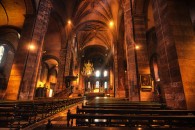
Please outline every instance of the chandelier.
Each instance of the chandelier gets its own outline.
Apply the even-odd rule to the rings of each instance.
[[[94,72],[93,63],[92,63],[88,61],[87,63],[84,63],[83,70],[81,72],[82,75],[85,76],[91,76],[93,73]]]

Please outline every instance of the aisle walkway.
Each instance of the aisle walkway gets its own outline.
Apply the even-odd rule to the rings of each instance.
[[[76,113],[76,108],[77,106],[81,107],[82,103],[84,103],[87,101],[85,101],[72,105],[63,111],[56,114],[43,120],[32,125],[23,129],[24,130],[46,130],[47,128],[48,120],[51,120],[52,127],[50,129],[54,130],[57,129],[62,129],[66,127],[67,125],[66,126],[67,122],[67,113],[69,109],[71,112],[72,113]]]

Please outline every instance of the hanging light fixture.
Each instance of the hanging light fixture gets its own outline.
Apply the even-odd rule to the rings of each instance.
[[[87,63],[84,63],[83,70],[81,72],[82,75],[85,76],[91,76],[94,72],[93,62],[92,64],[89,60]]]

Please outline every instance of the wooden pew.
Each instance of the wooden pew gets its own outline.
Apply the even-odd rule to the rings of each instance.
[[[0,129],[1,127],[8,128],[21,128],[25,127],[52,115],[58,112],[63,110],[68,106],[74,103],[75,103],[79,102],[83,100],[83,98],[74,98],[72,99],[59,99],[55,100],[55,99],[45,101],[43,100],[37,101],[39,100],[29,101],[11,101],[7,102],[5,101],[0,103]]]
[[[157,116],[133,115],[128,115],[110,114],[71,114],[70,111],[67,114],[67,127],[72,127],[73,125],[73,120],[76,119],[76,126],[109,126],[107,127],[114,126],[126,126],[133,127],[141,125],[147,127],[151,127],[155,125],[160,126],[164,126],[168,125],[170,127],[195,127],[195,117],[194,115],[182,116],[184,115],[178,116],[167,116],[161,115]]]
[[[143,128],[137,127],[139,128],[133,127],[135,128],[131,127],[133,128],[127,127],[83,127],[85,128],[81,127],[65,127],[67,128],[63,128],[63,130],[84,130],[82,129],[87,130],[151,130],[151,128]],[[173,130],[170,128],[159,128],[156,130]],[[62,128],[57,128],[53,127],[55,128],[51,128],[48,130],[62,130]],[[185,130],[183,129],[185,128],[177,128],[175,129],[174,130]],[[185,129],[186,130],[194,130],[194,128],[186,128]]]
[[[84,108],[79,108],[77,105],[77,109],[76,113],[79,114],[88,114],[86,113],[95,114],[95,113],[102,114],[134,114],[139,115],[137,114],[142,115],[140,114],[149,115],[195,115],[195,110],[147,110],[141,109],[143,110],[133,109],[135,110],[131,109],[100,109]]]
[[[1,104],[0,111],[0,123],[1,121],[0,127],[5,126],[9,127],[10,128],[19,128],[24,125],[26,124],[30,124],[34,122],[35,122],[36,112],[35,113],[34,108],[32,104],[31,105],[21,104],[13,104],[11,107],[10,103],[7,107],[6,105],[5,103],[3,108]]]
[[[166,108],[166,105],[162,104],[147,103],[146,105],[146,103],[142,104],[144,103],[136,104],[138,103],[134,104],[136,103],[99,103],[95,104],[97,103],[89,104],[88,103],[84,106],[130,106],[134,107],[132,106],[139,107],[158,107],[164,109]]]
[[[164,128],[168,126],[171,128],[172,127],[195,127],[195,110],[171,110],[167,109],[165,104],[163,104],[152,102],[130,102],[122,100],[106,98],[97,98],[97,99],[90,101],[84,105],[82,105],[82,108],[77,107],[77,114],[72,114],[68,110],[67,117],[67,124],[68,128],[73,126],[73,122],[76,122],[76,126],[99,126],[104,127],[102,126],[111,127],[119,127],[124,126],[133,127],[144,126],[141,128],[150,127],[162,127]]]
[[[97,109],[97,108],[102,109],[136,109],[140,110],[143,109],[158,110],[163,109],[161,107],[147,106],[119,106],[121,105],[117,106],[105,106],[107,105],[101,106],[92,106],[86,105],[88,106],[82,106],[82,108],[86,108]]]

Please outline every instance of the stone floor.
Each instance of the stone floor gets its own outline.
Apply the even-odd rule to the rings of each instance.
[[[45,130],[49,128],[47,128],[48,120],[51,120],[52,127],[50,129],[54,130],[57,129],[61,129],[66,128],[67,124],[67,113],[69,109],[71,112],[72,113],[76,113],[76,108],[77,106],[81,107],[82,103],[87,102],[85,101],[83,102],[81,102],[76,104],[69,107],[63,111],[56,114],[41,121],[34,124],[23,129],[24,130]]]

